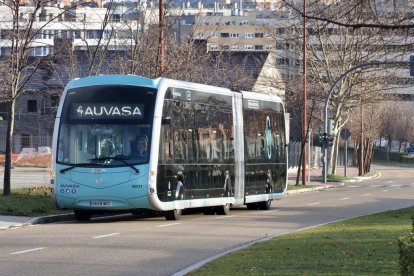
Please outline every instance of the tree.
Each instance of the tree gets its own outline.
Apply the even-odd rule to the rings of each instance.
[[[36,38],[41,35],[46,34],[45,28],[68,10],[66,9],[59,10],[55,16],[50,17],[45,11],[49,9],[52,2],[47,0],[35,1],[32,6],[26,6],[20,1],[15,0],[11,1],[1,1],[0,12],[2,19],[0,27],[5,36],[5,40],[7,44],[5,56],[1,60],[2,65],[1,84],[2,82],[1,100],[7,103],[8,107],[8,120],[6,138],[5,166],[3,195],[7,196],[11,193],[10,182],[12,159],[12,147],[15,109],[16,99],[20,96],[38,71],[44,66],[50,66],[50,60],[47,56],[43,57],[32,57],[35,51],[39,50],[47,52],[51,49],[46,45],[36,45]]]
[[[308,20],[307,66],[309,89],[309,95],[315,98],[315,102],[309,101],[307,105],[316,104],[316,109],[321,109],[327,97],[327,93],[336,79],[343,73],[352,67],[375,60],[383,60],[398,59],[404,56],[408,47],[406,33],[402,31],[394,31],[382,30],[380,34],[374,29],[364,28],[348,28],[330,21],[316,20]],[[331,173],[335,174],[340,129],[344,126],[349,118],[350,110],[360,105],[366,106],[377,102],[383,98],[383,92],[391,86],[392,77],[386,77],[389,72],[385,72],[383,68],[364,68],[350,73],[337,84],[330,99],[329,106],[330,119],[334,121],[333,128],[334,142],[330,152]],[[370,11],[371,6],[362,5],[361,1],[350,2],[360,5],[362,10],[347,9],[344,5],[348,5],[348,1],[336,1],[330,5],[323,5],[316,1],[310,1],[307,15],[319,14],[327,18],[338,18],[346,8],[346,17],[352,21],[375,20],[374,13]],[[293,33],[282,36],[282,41],[289,41],[289,37],[294,38],[290,44],[301,45],[296,41],[301,39],[301,29],[294,29]],[[303,26],[298,21],[304,20],[299,8],[289,5],[296,11],[298,17],[291,20],[296,23],[291,26]],[[295,51],[299,61],[302,57],[302,48],[296,47],[289,51]],[[312,119],[317,121],[321,119],[319,112],[315,112],[316,116]],[[394,50],[390,51],[391,46]],[[395,53],[396,48],[399,52]]]

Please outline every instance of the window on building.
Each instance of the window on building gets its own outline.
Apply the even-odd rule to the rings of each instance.
[[[237,45],[234,45],[230,46],[230,49],[233,50],[238,50],[239,48],[239,46]]]
[[[245,45],[245,50],[254,50],[255,47],[252,45]]]
[[[229,37],[230,36],[229,33],[222,33],[221,32],[220,37]]]
[[[39,15],[39,21],[42,21],[43,22],[47,20],[47,15],[45,10],[42,10],[40,14]]]
[[[239,35],[238,33],[230,33],[230,37],[232,38],[236,38],[240,36]]]
[[[263,45],[255,45],[255,50],[263,50],[264,49]]]
[[[28,100],[27,103],[27,112],[30,113],[37,113],[38,109],[37,108],[37,100]]]
[[[254,36],[254,34],[252,33],[245,33],[245,38],[253,38]]]
[[[33,56],[46,56],[48,55],[50,51],[49,47],[42,46],[40,47],[34,47],[33,50]]]
[[[258,38],[263,38],[264,34],[262,33],[255,33],[255,37]]]
[[[209,49],[212,50],[218,50],[218,45],[209,45]]]
[[[120,14],[113,14],[112,18],[112,22],[120,22],[121,16]]]

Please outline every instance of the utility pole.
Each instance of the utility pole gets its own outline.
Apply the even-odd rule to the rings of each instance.
[[[364,142],[363,133],[363,106],[361,102],[360,109],[360,121],[361,119],[360,126],[360,148],[359,169],[359,176],[363,176],[364,174],[364,156],[363,158],[364,151],[363,147]]]
[[[163,0],[159,0],[159,75],[163,77],[165,66],[165,44],[164,37],[165,39],[164,30],[164,5]]]
[[[307,134],[307,73],[307,65],[306,58],[307,60],[306,51],[306,33],[307,35],[306,26],[306,0],[303,0],[303,15],[304,13],[303,22],[303,94],[302,129],[302,153],[303,151],[302,158],[302,185],[306,185],[306,168],[307,160],[306,147],[306,143],[308,139]]]

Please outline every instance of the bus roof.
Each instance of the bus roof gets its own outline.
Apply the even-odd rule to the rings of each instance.
[[[70,82],[67,87],[69,89],[88,86],[107,85],[126,85],[137,86],[152,87],[156,88],[158,85],[159,79],[151,79],[135,75],[95,75],[97,76],[92,76],[81,78],[75,79]]]
[[[245,99],[261,100],[277,102],[283,103],[282,99],[279,96],[271,94],[266,94],[257,92],[241,91],[240,91]]]

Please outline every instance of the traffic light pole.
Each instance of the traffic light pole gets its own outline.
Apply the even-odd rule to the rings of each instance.
[[[331,87],[325,102],[324,113],[324,136],[327,137],[328,133],[328,110],[329,100],[335,88],[339,81],[340,81],[351,72],[364,67],[383,65],[401,65],[408,64],[414,67],[414,58],[410,57],[410,61],[376,61],[365,63],[352,67],[339,76],[335,81]],[[323,183],[327,183],[327,179],[328,159],[327,157],[328,153],[328,142],[326,138],[323,147],[323,167],[322,174]]]

